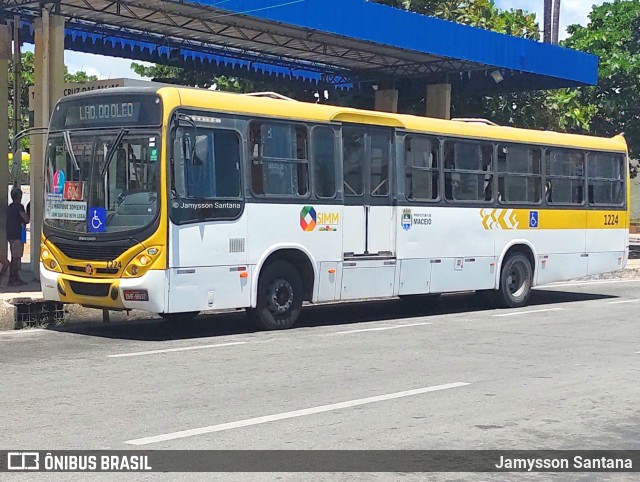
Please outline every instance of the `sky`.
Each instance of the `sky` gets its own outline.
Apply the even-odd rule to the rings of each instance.
[[[72,73],[82,69],[89,74],[95,75],[100,79],[130,78],[137,79],[141,78],[130,69],[131,60],[75,52],[66,50],[65,55],[65,62]],[[561,27],[559,36],[561,40],[566,37],[566,26],[572,24],[586,25],[588,21],[587,15],[591,11],[592,5],[601,5],[605,0],[561,0],[561,8],[560,21]],[[544,0],[495,0],[496,5],[501,9],[519,8],[536,13],[536,17],[542,25],[542,13]],[[25,50],[33,50],[33,45],[25,45]],[[137,62],[147,65],[152,65],[142,62]]]

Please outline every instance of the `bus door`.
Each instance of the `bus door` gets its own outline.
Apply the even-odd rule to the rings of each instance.
[[[395,212],[392,208],[391,185],[391,164],[393,148],[392,142],[394,133],[391,129],[356,127],[348,126],[343,128],[343,175],[344,209],[343,250],[345,258],[360,256],[375,256],[390,257],[395,255]]]

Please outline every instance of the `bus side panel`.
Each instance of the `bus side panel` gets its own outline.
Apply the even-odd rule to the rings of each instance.
[[[320,279],[313,279],[313,301],[332,301],[340,290],[330,288],[340,282],[341,273],[338,268],[342,259],[342,239],[344,227],[342,205],[316,204],[309,200],[306,204],[265,203],[261,202],[247,203],[245,213],[249,220],[250,233],[248,247],[248,258],[251,265],[260,269],[266,260],[272,255],[278,256],[277,252],[284,250],[297,250],[304,254],[314,266],[314,271]],[[329,272],[335,268],[338,272]]]
[[[589,211],[587,216],[586,250],[589,254],[589,262],[588,271],[590,275],[618,270],[624,267],[628,233],[627,216],[626,211]]]
[[[247,263],[247,218],[246,213],[237,221],[219,221],[178,226],[170,224],[169,261],[169,281],[168,312],[183,312],[244,307],[250,306],[252,273]]]
[[[419,293],[426,288],[432,293],[493,288],[495,281],[495,256],[494,245],[495,231],[483,226],[483,219],[477,208],[423,206],[397,207],[398,230],[397,255],[401,262],[400,287],[402,294]],[[419,262],[422,257],[426,262]]]
[[[535,247],[537,258],[534,270],[534,285],[542,284],[585,276],[587,272],[588,262],[585,240],[586,210],[563,210],[559,209],[533,210],[524,209],[520,215],[521,225],[517,231],[498,231],[496,241],[497,249],[502,253],[515,237],[528,241]],[[538,217],[534,226],[527,221],[530,212],[538,212]]]

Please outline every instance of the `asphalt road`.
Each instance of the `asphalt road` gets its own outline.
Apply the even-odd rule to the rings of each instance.
[[[444,296],[432,306],[418,307],[399,300],[307,307],[301,327],[283,332],[253,332],[240,312],[204,316],[184,325],[155,320],[0,333],[0,430],[3,449],[571,449],[640,449],[640,332],[639,328],[640,280],[603,280],[592,282],[564,284],[535,290],[529,307],[510,310],[487,309],[471,294]]]

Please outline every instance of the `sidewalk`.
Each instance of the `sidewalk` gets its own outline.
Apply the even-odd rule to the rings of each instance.
[[[22,270],[20,274],[21,279],[28,284],[16,287],[5,286],[7,278],[3,280],[3,284],[0,288],[0,331],[17,329],[17,321],[18,306],[32,305],[43,306],[44,299],[39,281],[33,279],[32,273]],[[79,305],[66,304],[64,308],[64,323],[83,322],[103,322],[103,311],[96,309],[83,307]],[[110,321],[115,322],[141,318],[148,318],[156,316],[142,311],[134,310],[130,312],[109,312]],[[53,301],[47,304],[55,304]]]

